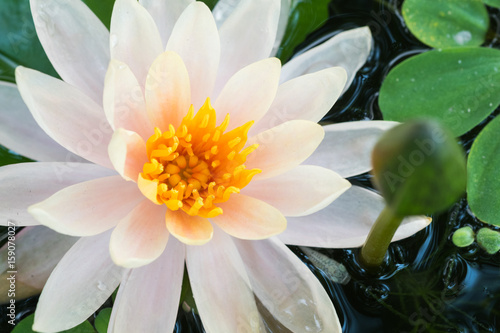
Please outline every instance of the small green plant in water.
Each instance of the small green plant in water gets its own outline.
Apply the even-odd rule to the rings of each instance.
[[[376,145],[372,153],[373,175],[374,186],[379,189],[386,201],[386,206],[373,226],[361,251],[361,260],[366,267],[371,268],[380,266],[383,262],[389,245],[397,229],[405,217],[414,215],[431,214],[445,210],[451,205],[464,193],[466,184],[466,171],[465,154],[454,138],[449,132],[436,122],[424,120],[410,122],[397,126],[385,133]]]

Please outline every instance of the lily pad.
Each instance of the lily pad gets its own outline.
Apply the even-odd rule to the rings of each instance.
[[[328,6],[331,0],[316,0],[312,1],[292,0],[289,19],[285,33],[276,56],[284,63],[289,59],[298,45],[304,41],[308,34],[321,26],[329,17]]]
[[[467,226],[465,227],[459,228],[459,229],[455,231],[452,237],[452,240],[455,246],[460,247],[466,247],[470,245],[474,242],[475,236],[475,235],[471,227]]]
[[[115,0],[83,0],[83,1],[98,17],[105,25],[109,30],[110,27],[111,15]]]
[[[493,7],[500,8],[500,0],[483,0],[483,3],[489,6]]]
[[[480,246],[489,254],[493,254],[497,253],[500,249],[500,232],[486,228],[479,229],[477,236],[477,241]]]
[[[36,333],[32,328],[34,320],[34,314],[32,314],[22,320],[16,325],[12,331],[12,333]],[[60,332],[61,333],[95,333],[93,326],[87,320],[81,324],[71,329]]]
[[[500,49],[475,48],[459,48],[429,51],[410,58],[401,63],[392,69],[384,81],[380,91],[379,104],[385,120],[390,120],[403,122],[414,118],[430,118],[441,122],[457,136],[464,134],[485,119],[500,103]]]
[[[95,317],[94,325],[98,333],[106,333],[108,330],[109,323],[112,310],[112,308],[103,308],[98,314],[96,318]]]
[[[403,16],[407,25],[410,30],[421,42],[435,48],[444,48],[462,46],[480,46],[484,41],[489,24],[489,19],[487,10],[481,0],[462,0],[458,1],[442,0],[406,0],[403,4],[402,10]]]
[[[473,213],[482,221],[491,224],[500,226],[500,146],[500,117],[496,117],[480,133],[473,144],[469,155],[468,164],[468,189],[467,187],[469,205]]]

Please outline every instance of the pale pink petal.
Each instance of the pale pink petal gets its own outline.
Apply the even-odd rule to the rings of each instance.
[[[15,270],[17,272],[15,282],[16,286],[15,295],[16,300],[23,299],[40,293],[50,274],[56,265],[63,256],[78,239],[78,238],[62,235],[42,226],[36,226],[32,227],[27,227],[17,233],[13,242],[15,245],[15,269],[8,267],[9,247],[12,249],[10,242],[5,243],[0,250],[0,267],[2,267],[0,277],[0,303],[5,303],[9,302],[8,291],[10,288],[10,283],[7,279],[10,275],[9,271]]]
[[[288,228],[277,237],[287,244],[305,246],[333,248],[349,248],[362,246],[373,224],[385,205],[382,197],[371,191],[355,186],[353,186],[326,208],[314,214],[308,216],[288,218]],[[396,241],[410,236],[424,228],[432,221],[424,216],[416,216],[405,219],[395,235],[392,241]]]
[[[188,113],[191,101],[189,74],[180,56],[170,50],[161,54],[153,63],[148,74],[145,93],[146,98],[147,110],[150,120],[153,125],[163,131],[167,130],[170,123],[176,128],[181,122],[184,116]]]
[[[186,261],[190,282],[197,308],[207,333],[232,332],[261,332],[262,326],[259,313],[256,306],[252,289],[242,261],[237,249],[229,236],[217,228],[212,240],[203,246],[191,246],[187,247]]]
[[[108,247],[110,231],[96,236],[82,238],[69,250],[56,267],[49,278],[38,301],[33,328],[35,331],[48,332],[59,332],[73,327],[84,321],[96,311],[111,295],[120,282],[123,274],[124,269],[113,264],[109,254]]]
[[[287,25],[290,18],[290,14],[291,4],[292,0],[281,0],[280,13],[277,31],[276,37],[271,54],[272,55],[276,54],[281,44],[283,38],[285,34]]]
[[[398,124],[397,122],[385,121],[354,121],[323,126],[325,133],[325,138],[316,150],[304,163],[322,166],[335,171],[345,178],[366,172],[372,169],[371,160],[371,153],[376,143],[385,131],[393,127]]]
[[[236,73],[226,84],[214,104],[214,108],[221,117],[230,114],[229,130],[242,125],[249,121],[257,121],[266,113],[273,102],[278,88],[279,75],[281,67],[279,59],[275,58],[268,58],[247,66]]]
[[[170,239],[164,252],[158,259],[146,266],[134,269],[123,278],[115,301],[108,331],[110,333],[132,333],[143,332],[154,333],[173,332],[176,321],[184,270],[185,246],[174,239]]]
[[[19,226],[37,225],[41,223],[35,220],[27,211],[28,207],[49,197],[62,189],[75,184],[93,179],[113,175],[114,171],[92,164],[86,163],[36,162],[34,163],[26,163],[6,165],[0,168],[0,225],[7,225],[9,221],[13,221]]]
[[[287,223],[286,218],[281,214],[279,210],[268,204],[260,200],[240,194],[233,194],[228,201],[217,205],[223,210],[223,214],[211,219],[216,224],[227,233],[235,237],[245,239],[264,239],[280,233],[286,229]]]
[[[145,198],[141,203],[136,206],[125,218],[121,220],[112,232],[110,243],[110,253],[113,260],[117,265],[129,268],[139,267],[150,263],[159,257],[166,247],[169,235],[165,225],[165,215],[166,207],[163,205],[156,205]]]
[[[280,85],[275,98],[269,110],[257,124],[251,128],[250,132],[252,135],[261,131],[266,130],[287,121],[296,119],[309,120],[315,122],[320,121],[323,117],[331,108],[337,100],[340,95],[345,84],[346,78],[345,70],[339,67],[334,67],[310,74],[304,75],[286,82]]]
[[[62,79],[66,82],[78,88],[97,103],[101,105],[105,72],[110,58],[109,49],[109,32],[103,24],[82,1],[74,0],[30,0],[31,8],[37,35],[50,61]]]
[[[149,68],[155,59],[163,50],[163,44],[157,27],[153,19],[146,9],[139,4],[136,0],[116,0],[112,14],[110,30],[110,41],[111,57],[127,64],[133,72],[139,83],[143,88],[145,83]]]
[[[302,216],[311,214],[326,207],[343,193],[351,186],[349,182],[331,170],[315,166],[301,165],[283,174],[269,179],[253,181],[242,190],[243,194],[250,196],[263,201],[278,209],[284,216]]]
[[[255,62],[269,57],[275,41],[280,13],[280,0],[242,0],[232,13],[219,29],[221,44],[221,65],[216,83],[214,96],[216,96],[230,77],[243,67]]]
[[[147,114],[145,100],[142,89],[134,75],[126,64],[112,58],[107,71],[103,100],[104,111],[110,124],[113,129],[122,128],[136,132],[146,140],[154,133],[154,131]]]
[[[324,131],[322,127],[314,122],[303,120],[293,120],[284,123],[251,137],[247,142],[247,146],[258,143],[259,147],[249,155],[245,164],[248,169],[257,168],[262,170],[262,173],[256,175],[253,179],[266,179],[283,173],[299,165],[311,155],[321,142],[324,136]]]
[[[179,18],[173,30],[167,45],[166,50],[178,53],[184,61],[189,74],[191,90],[191,101],[196,111],[200,108],[208,97],[210,97],[214,86],[220,59],[220,42],[217,28],[210,10],[203,2],[193,2],[183,13]]]
[[[342,329],[334,307],[326,291],[311,271],[280,241],[275,238],[272,238],[260,241],[254,241],[234,240],[247,270],[254,292],[260,301],[275,318],[292,332],[318,332],[341,333]]]
[[[18,66],[16,70],[16,80],[22,97],[39,126],[53,139],[66,149],[90,161],[104,166],[112,167],[107,154],[107,148],[112,132],[106,119],[102,108],[86,95],[73,86],[40,72]]]
[[[57,143],[46,134],[37,124],[21,97],[16,85],[5,82],[0,82],[0,121],[0,144],[22,155],[38,161],[54,161],[79,162],[84,161],[82,158],[70,152]]]
[[[344,91],[349,87],[356,73],[366,61],[371,51],[372,37],[368,27],[363,27],[342,32],[323,43],[303,53],[286,63],[283,67],[280,82],[285,82],[291,79],[308,73],[312,73],[323,69],[335,66],[343,67],[347,73],[347,80]]]
[[[164,0],[160,1],[156,0],[138,0],[147,10],[154,20],[159,31],[163,45],[166,46],[175,24],[179,17],[187,6],[195,0]]]
[[[242,0],[218,0],[212,11],[215,20],[218,27],[220,27],[233,12]]]
[[[43,201],[29,207],[27,211],[41,223],[61,233],[74,236],[91,236],[105,231],[117,225],[119,221],[123,218],[144,198],[134,182],[125,182],[121,176],[113,176],[93,180],[66,187]]]
[[[182,211],[175,211],[167,210],[166,217],[165,215],[166,226],[171,234],[183,243],[190,245],[201,245],[206,243],[212,239],[213,231],[213,227],[208,219],[197,216],[190,216]]]
[[[111,162],[118,173],[127,180],[137,182],[138,176],[142,171],[144,163],[148,162],[146,148],[146,144],[142,138],[136,133],[122,129],[115,131],[108,147],[108,151]]]

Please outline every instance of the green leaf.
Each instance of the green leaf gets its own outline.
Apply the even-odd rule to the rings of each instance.
[[[34,314],[32,314],[22,320],[16,325],[12,331],[12,333],[36,333],[32,329],[34,318]],[[61,333],[95,333],[93,326],[87,320],[81,324],[71,329],[60,332]]]
[[[108,31],[110,27],[111,15],[115,0],[83,0],[83,2],[87,4],[87,5],[105,25],[108,29]]]
[[[492,7],[500,8],[500,0],[483,0],[483,3]]]
[[[108,329],[112,308],[105,308],[100,311],[95,319],[94,324],[95,327],[98,333],[106,333]]]
[[[205,3],[211,10],[214,8],[218,1],[219,0],[200,0],[200,1]]]
[[[459,228],[459,229],[455,231],[452,237],[452,240],[456,247],[466,247],[472,244],[474,241],[475,236],[473,231],[471,227],[467,226],[465,227]]]
[[[481,228],[476,236],[478,244],[489,254],[493,254],[497,253],[500,249],[500,232],[486,228]]]
[[[21,65],[39,70],[50,75],[57,76],[38,39],[31,15],[29,1],[27,0],[1,0],[0,6],[0,78],[10,81],[14,81],[14,69],[17,65]]]
[[[444,210],[452,204],[465,192],[466,182],[466,170],[465,155],[462,148],[451,134],[437,123],[429,121],[414,121],[399,125],[387,131],[376,144],[372,153],[373,175],[373,182],[381,192],[392,212],[396,215],[405,216],[436,213]]]
[[[473,213],[482,221],[491,224],[500,226],[500,133],[500,117],[496,117],[484,128],[473,143],[469,156],[468,163],[468,184],[467,188],[469,205]]]
[[[6,148],[0,145],[0,166],[17,163],[26,162],[28,162],[33,161],[20,155],[16,154],[12,152]]]
[[[489,24],[489,18],[487,10],[481,0],[406,0],[403,4],[402,10],[405,21],[411,32],[423,43],[436,48],[444,48],[462,46],[480,46],[484,41]]]
[[[485,119],[500,103],[500,50],[488,48],[456,48],[439,51],[435,50],[423,53],[406,60],[392,69],[384,81],[380,91],[379,104],[385,120],[391,120],[403,122],[414,118],[431,118],[439,121],[451,130],[454,135],[458,136],[464,134]]]
[[[329,0],[317,0],[311,1],[293,0],[291,5],[289,18],[286,30],[280,46],[276,55],[284,64],[289,59],[298,45],[304,41],[308,34],[320,27],[329,17],[328,8]]]

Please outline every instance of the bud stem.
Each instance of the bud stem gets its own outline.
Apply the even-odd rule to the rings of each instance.
[[[387,206],[386,206],[380,214],[372,227],[368,236],[361,250],[361,262],[368,268],[374,268],[380,266],[384,260],[387,250],[394,235],[397,229],[401,223],[404,217],[397,214]]]

